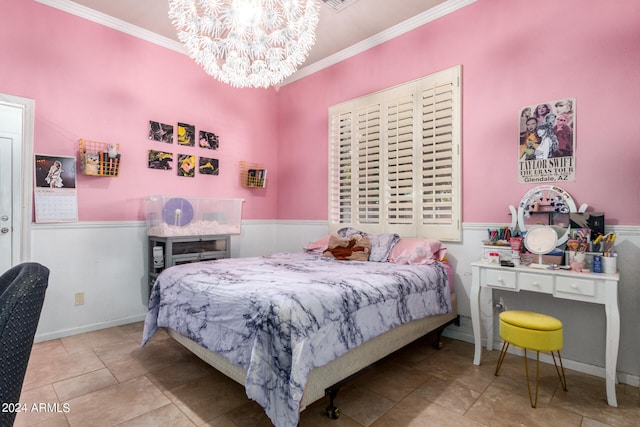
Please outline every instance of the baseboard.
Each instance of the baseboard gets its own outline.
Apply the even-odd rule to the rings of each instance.
[[[104,322],[81,326],[81,327],[57,331],[45,334],[36,334],[33,342],[38,342],[61,338],[74,335],[108,328],[142,321],[146,318],[146,313],[139,315]]]
[[[571,360],[562,357],[563,364],[565,368],[586,374],[596,376],[604,379],[606,376],[605,368]],[[473,344],[475,342],[472,334],[468,328],[464,328],[464,322],[461,328],[452,324],[444,330],[443,335],[449,338],[455,339]],[[636,387],[640,387],[640,377],[635,375],[624,373],[618,371],[616,375],[618,383],[625,384]],[[549,364],[553,364],[553,359],[549,354],[540,353],[540,361]],[[523,351],[517,347],[511,346],[508,353],[523,356]],[[493,346],[494,351],[499,351],[502,345],[502,341],[494,341]],[[482,346],[486,349],[486,339],[483,339]],[[531,352],[532,359],[535,353]],[[465,321],[464,316],[460,320]]]

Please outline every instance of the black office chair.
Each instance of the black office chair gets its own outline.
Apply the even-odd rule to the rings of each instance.
[[[21,392],[35,334],[44,300],[45,292],[48,285],[49,269],[37,263],[24,263],[7,270],[0,278],[0,403],[19,403]],[[4,427],[13,425],[17,413],[0,411],[0,426]]]

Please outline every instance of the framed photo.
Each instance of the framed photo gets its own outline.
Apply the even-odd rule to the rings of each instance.
[[[178,163],[177,174],[179,176],[190,177],[194,177],[195,173],[195,156],[191,155],[183,154],[179,154],[177,159]]]
[[[184,146],[195,146],[195,126],[188,124],[179,122],[177,131],[178,135],[178,144]]]
[[[153,169],[170,170],[172,169],[173,153],[166,152],[162,151],[150,150],[148,152],[148,168]]]
[[[174,129],[172,125],[168,124],[161,123],[156,121],[149,121],[149,129],[148,138],[149,140],[158,141],[171,144],[173,141],[173,137]]]
[[[219,140],[218,136],[211,132],[201,131],[199,133],[199,145],[200,147],[214,150],[218,150],[219,146]]]
[[[199,157],[199,173],[206,175],[219,175],[219,161],[218,159],[203,157]]]

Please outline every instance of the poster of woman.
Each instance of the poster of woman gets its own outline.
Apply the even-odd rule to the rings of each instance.
[[[519,183],[534,183],[568,181],[575,181],[575,132],[574,128],[576,103],[574,98],[567,98],[558,100],[526,106],[520,110],[520,132],[518,158]]]

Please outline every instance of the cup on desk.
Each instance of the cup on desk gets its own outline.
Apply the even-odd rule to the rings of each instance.
[[[602,264],[602,272],[604,273],[611,274],[615,274],[617,271],[617,255],[612,255],[614,256],[602,256],[601,260]]]

